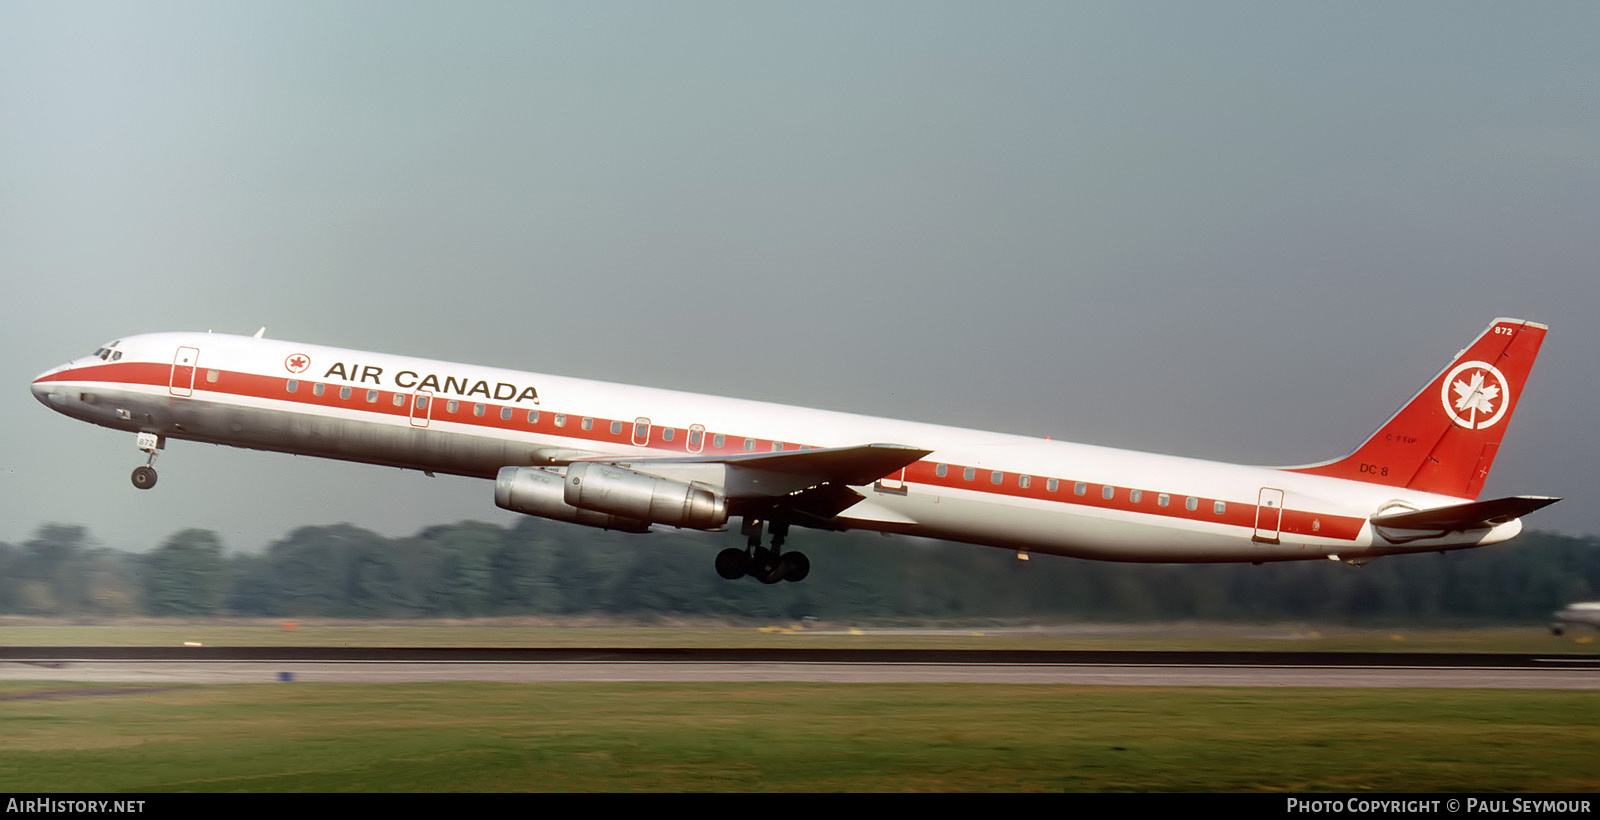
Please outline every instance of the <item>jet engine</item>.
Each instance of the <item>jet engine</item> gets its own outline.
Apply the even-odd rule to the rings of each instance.
[[[722,526],[729,520],[725,497],[703,486],[674,480],[603,463],[581,462],[568,466],[563,498],[570,506],[648,522],[695,529],[714,529]]]
[[[499,507],[520,513],[604,529],[638,533],[649,532],[649,522],[580,508],[567,504],[564,498],[564,478],[560,473],[538,468],[507,466],[498,471],[495,489],[495,502]]]

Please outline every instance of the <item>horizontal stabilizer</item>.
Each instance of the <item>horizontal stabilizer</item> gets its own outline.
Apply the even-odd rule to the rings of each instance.
[[[1429,509],[1378,516],[1370,519],[1375,526],[1400,529],[1457,531],[1489,528],[1507,523],[1561,500],[1560,498],[1536,496],[1514,496]]]

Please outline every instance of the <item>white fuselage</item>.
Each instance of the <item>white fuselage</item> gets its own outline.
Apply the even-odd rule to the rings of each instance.
[[[1520,531],[1519,521],[1461,534],[1420,533],[1403,539],[1381,537],[1368,519],[1382,509],[1423,509],[1461,503],[1463,499],[1279,469],[1244,466],[867,416],[258,338],[206,333],[161,333],[127,337],[101,355],[78,359],[40,375],[32,390],[49,408],[111,428],[212,443],[488,478],[507,465],[553,465],[561,454],[631,456],[743,454],[893,443],[932,451],[929,456],[858,490],[867,498],[838,514],[841,527],[888,531],[1043,553],[1122,561],[1167,562],[1271,561],[1328,558],[1359,561],[1380,555],[1467,547],[1503,541]]]

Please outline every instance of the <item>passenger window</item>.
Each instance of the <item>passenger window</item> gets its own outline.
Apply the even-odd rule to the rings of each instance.
[[[661,429],[661,436],[664,441],[670,442],[674,440],[675,436],[675,432],[674,428],[669,427]]]
[[[744,450],[748,452],[755,450],[755,440],[747,438],[744,442]]]
[[[511,407],[503,407],[500,414],[501,420],[510,420],[512,416],[513,412]]]
[[[1086,495],[1087,490],[1087,484],[1084,482],[1076,482],[1074,486],[1074,494],[1080,496]]]
[[[348,400],[352,394],[352,390],[348,385],[340,388],[339,396],[341,400]]]
[[[325,385],[321,383],[315,383],[313,389],[313,394],[319,397],[324,394]]]
[[[1186,497],[1185,508],[1190,511],[1194,511],[1198,509],[1198,499],[1194,497]]]
[[[458,411],[459,403],[457,400],[448,400],[446,410],[447,414],[454,414]]]
[[[216,383],[219,379],[219,372],[214,369],[210,369],[207,371],[206,380],[210,383]]]
[[[536,424],[539,419],[539,412],[531,410],[527,412],[526,420],[528,424]]]
[[[942,478],[946,476],[948,471],[947,465],[943,463],[938,463],[935,470],[936,476]]]
[[[379,396],[379,390],[368,390],[366,396],[366,401],[369,403],[376,403]]]
[[[690,447],[695,448],[702,447],[704,430],[698,425],[692,425],[689,429],[689,438],[688,443]]]
[[[1019,487],[1026,489],[1031,486],[1031,476],[1027,475],[1019,475],[1018,482]]]
[[[611,434],[616,435],[622,433],[622,422],[618,421],[612,421],[610,425],[610,430]]]
[[[561,428],[565,426],[566,420],[566,414],[556,414],[554,417],[554,423],[556,427]]]
[[[724,445],[725,439],[724,435],[718,434],[713,437],[713,448],[722,448]]]
[[[1170,500],[1170,494],[1162,493],[1158,495],[1157,502],[1159,507],[1165,507],[1169,506]]]
[[[1002,471],[992,471],[991,476],[991,483],[997,485],[1002,484],[1004,476]]]
[[[1057,492],[1059,484],[1058,480],[1054,478],[1048,478],[1046,484],[1047,491],[1052,493]]]
[[[474,415],[480,417],[484,415],[486,411],[485,405],[481,403],[475,403],[473,411]]]
[[[971,467],[965,467],[963,473],[963,478],[967,481],[973,481],[975,478],[975,468]]]
[[[403,406],[404,402],[404,395],[399,393],[395,393],[393,397],[393,402],[394,406],[398,407]]]
[[[1115,488],[1110,485],[1103,485],[1102,494],[1103,499],[1110,500],[1114,498],[1115,494]]]
[[[775,441],[772,444],[772,452],[783,452],[783,443]]]
[[[1136,504],[1140,503],[1142,499],[1142,491],[1138,490],[1131,490],[1129,498],[1130,502]]]
[[[429,401],[429,397],[425,395],[417,395],[415,398],[415,408],[420,411],[428,409]]]
[[[1225,514],[1226,508],[1225,502],[1221,501],[1216,501],[1214,504],[1214,513],[1220,515]]]
[[[297,392],[298,388],[298,381],[294,379],[290,379],[285,382],[286,392],[291,393]]]
[[[586,431],[592,430],[593,426],[593,417],[582,417],[581,424],[582,429]]]

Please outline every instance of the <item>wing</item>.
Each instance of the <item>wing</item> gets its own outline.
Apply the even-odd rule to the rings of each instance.
[[[780,510],[813,526],[826,526],[829,519],[865,498],[849,487],[870,484],[927,456],[933,451],[899,444],[877,443],[847,447],[767,453],[671,456],[607,456],[588,454],[561,459],[567,464],[602,463],[621,466],[667,478],[709,485],[733,501]]]
[[[814,480],[851,485],[861,485],[873,482],[922,458],[933,451],[903,445],[878,443],[848,447],[767,453],[673,456],[622,456],[586,455],[565,459],[566,463],[595,462],[648,468],[653,465],[721,464],[742,471],[758,471],[791,476],[802,482]]]

